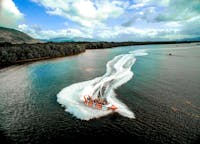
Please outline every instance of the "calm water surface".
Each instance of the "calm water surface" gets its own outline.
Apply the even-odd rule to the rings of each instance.
[[[87,136],[91,136],[113,138],[126,137],[134,141],[148,143],[162,143],[191,144],[198,143],[200,136],[200,44],[180,44],[178,45],[152,45],[140,46],[120,47],[112,49],[94,50],[88,50],[80,55],[57,59],[38,62],[25,65],[11,67],[0,70],[0,130],[2,137],[8,142],[23,143],[52,143],[58,140],[65,140],[72,138]],[[113,114],[100,118],[87,121],[80,120],[68,113],[56,102],[57,98],[56,95],[62,89],[74,83],[92,79],[103,75],[106,70],[106,63],[119,54],[125,54],[136,49],[148,49],[149,56],[138,57],[132,69],[134,76],[131,80],[116,90],[117,97],[124,103],[135,113],[137,119],[130,119],[117,114]],[[170,57],[168,53],[174,54]]]

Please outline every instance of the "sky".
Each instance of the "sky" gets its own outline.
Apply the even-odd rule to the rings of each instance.
[[[174,40],[196,38],[200,38],[200,0],[0,0],[0,26],[14,28],[24,32],[37,39],[49,39],[61,37],[64,38],[76,38],[78,37],[104,41],[159,41]]]

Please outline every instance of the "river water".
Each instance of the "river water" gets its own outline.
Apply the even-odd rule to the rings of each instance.
[[[74,56],[50,60],[46,60],[29,64],[9,67],[0,70],[0,130],[2,137],[6,142],[22,143],[52,143],[61,140],[67,140],[71,138],[89,137],[120,138],[126,138],[139,143],[163,143],[192,144],[199,143],[200,133],[200,46],[197,42],[190,44],[152,45],[120,47],[111,49],[95,50],[88,50],[84,53]],[[93,85],[97,91],[101,86],[100,82],[108,88],[104,95],[111,102],[120,107],[116,112],[106,111],[102,112],[94,109],[89,108],[82,103],[80,96],[86,87]],[[172,52],[172,56],[168,55]]]

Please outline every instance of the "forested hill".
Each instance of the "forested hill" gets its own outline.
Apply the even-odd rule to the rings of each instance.
[[[0,27],[0,43],[5,42],[9,42],[14,44],[27,43],[35,43],[39,42],[39,41],[22,32],[17,30],[8,28]]]

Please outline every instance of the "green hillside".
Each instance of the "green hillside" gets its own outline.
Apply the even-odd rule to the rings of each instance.
[[[0,27],[0,43],[5,42],[9,42],[14,44],[25,43],[36,43],[40,41],[34,39],[28,35],[20,31],[13,29],[8,28]]]

